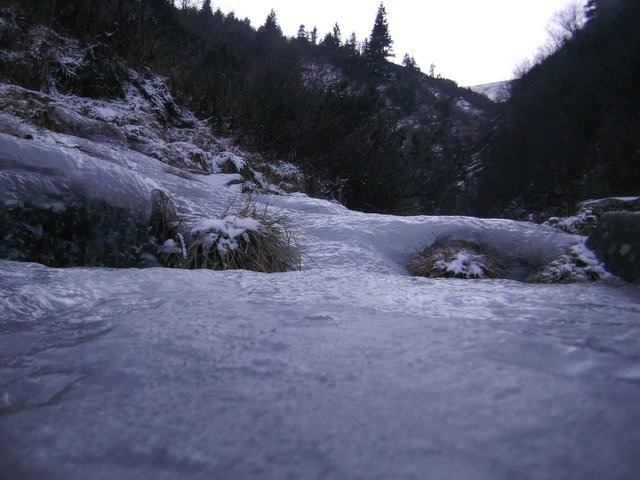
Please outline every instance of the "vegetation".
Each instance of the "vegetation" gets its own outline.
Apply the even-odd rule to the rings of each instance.
[[[519,217],[538,211],[564,216],[571,212],[578,201],[585,199],[638,194],[640,190],[640,121],[640,90],[637,85],[640,74],[640,31],[637,27],[640,16],[640,3],[634,0],[589,1],[588,20],[583,29],[575,30],[563,40],[560,48],[513,84],[511,97],[495,124],[494,134],[485,141],[483,159],[485,164],[473,212],[489,215],[507,215]]]
[[[581,9],[568,10],[554,20],[549,46],[512,86],[511,99],[499,106],[434,74],[424,76],[412,56],[406,55],[401,66],[389,62],[393,43],[383,3],[378,8],[370,37],[360,44],[353,34],[344,42],[338,23],[324,37],[302,25],[294,38],[285,37],[273,10],[258,29],[231,13],[212,10],[211,0],[196,8],[191,1],[150,0],[10,0],[5,4],[16,6],[27,15],[18,14],[15,22],[0,24],[0,44],[5,49],[20,41],[31,24],[42,23],[79,38],[88,53],[74,64],[52,63],[46,49],[55,48],[55,39],[35,47],[31,59],[21,64],[0,53],[0,78],[34,89],[47,89],[52,77],[56,88],[94,97],[118,97],[127,74],[124,64],[150,68],[166,76],[175,95],[213,125],[215,132],[233,136],[242,146],[269,158],[290,161],[302,167],[309,180],[305,190],[312,195],[334,197],[354,209],[398,213],[459,213],[526,218],[532,213],[567,216],[577,201],[590,197],[637,194],[640,189],[640,91],[636,82],[640,75],[640,4],[634,0],[589,0],[584,21]]]
[[[301,269],[300,254],[294,238],[286,224],[286,218],[282,216],[272,216],[267,211],[267,207],[248,200],[243,207],[232,213],[232,206],[225,211],[218,220],[203,223],[188,230],[178,222],[162,223],[163,234],[158,238],[167,238],[158,248],[159,255],[163,265],[176,268],[226,270],[231,269],[242,269],[267,273],[282,272]]]
[[[506,278],[497,259],[486,249],[472,242],[456,241],[437,241],[432,245],[410,258],[406,265],[407,270],[413,275],[430,278],[460,278],[469,279]]]
[[[306,188],[313,195],[334,197],[353,208],[372,211],[403,212],[453,212],[461,190],[455,186],[464,175],[476,139],[480,137],[485,121],[483,115],[471,115],[456,106],[460,97],[479,112],[493,109],[491,102],[472,92],[460,89],[452,82],[424,76],[410,56],[405,68],[388,62],[392,44],[383,4],[378,10],[371,35],[362,48],[353,35],[344,43],[338,24],[320,41],[316,28],[308,32],[303,25],[294,39],[284,37],[275,12],[271,12],[261,27],[254,29],[247,20],[212,9],[207,1],[200,10],[183,1],[177,7],[167,0],[60,0],[48,2],[10,0],[30,15],[22,20],[23,29],[37,21],[73,35],[102,52],[109,50],[112,62],[105,64],[101,55],[86,60],[105,67],[104,81],[91,81],[91,68],[78,79],[72,74],[62,88],[93,96],[118,96],[121,60],[138,67],[149,67],[168,77],[174,94],[204,118],[209,118],[216,133],[231,135],[245,148],[256,150],[268,157],[291,161],[304,168],[310,181]],[[93,92],[87,87],[97,85]]]
[[[596,257],[584,244],[578,244],[569,248],[567,252],[552,259],[546,264],[542,266],[538,272],[524,280],[530,283],[571,283],[595,281],[612,277]]]

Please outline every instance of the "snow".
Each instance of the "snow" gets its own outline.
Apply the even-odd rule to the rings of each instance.
[[[626,197],[610,197],[610,199],[615,200],[617,200],[623,202],[635,202],[639,200],[640,200],[640,197],[634,196],[628,196]],[[588,206],[596,205],[604,200],[606,201],[607,199],[591,199],[581,203],[586,207],[590,207]]]
[[[347,268],[325,268],[275,275],[244,272],[79,269],[55,270],[32,264],[0,262],[2,337],[2,451],[0,467],[17,478],[338,478],[532,478],[629,478],[640,468],[637,452],[640,445],[638,363],[640,313],[637,287],[626,285],[538,286],[509,281],[432,280]]]
[[[468,113],[472,115],[479,116],[483,114],[481,110],[474,108],[472,104],[468,101],[463,98],[457,98],[456,101],[456,107],[460,110]]]
[[[211,187],[216,188],[230,187],[230,184],[234,184],[236,190],[240,191],[241,189],[242,176],[239,174],[216,174],[214,175],[200,175],[195,178],[201,182],[205,183]]]
[[[48,268],[41,265],[0,260],[0,474],[9,479],[226,479],[230,478],[371,479],[478,479],[635,478],[640,466],[640,287],[608,276],[604,281],[561,285],[533,285],[514,280],[425,279],[409,276],[402,265],[413,254],[439,241],[472,241],[493,251],[514,279],[569,251],[586,263],[594,261],[581,246],[584,239],[549,227],[505,220],[462,217],[401,217],[353,212],[338,204],[301,195],[263,195],[252,199],[275,216],[286,216],[302,250],[303,271],[274,274],[232,271],[160,269]],[[223,213],[244,196],[226,185],[229,176],[177,175],[149,152],[103,138],[84,138],[37,129],[28,140],[19,134],[30,126],[17,124],[0,135],[0,177],[3,199],[14,194],[16,199],[78,187],[93,197],[147,213],[152,190],[167,192],[188,228],[204,233],[223,228],[229,238],[260,228],[254,221]],[[162,247],[184,252],[182,237]]]
[[[473,258],[468,254],[462,251],[461,252],[457,252],[453,259],[448,262],[443,259],[437,262],[436,265],[440,268],[455,275],[461,275],[472,278],[484,278],[484,271],[479,264],[475,262]]]
[[[503,102],[509,99],[510,93],[510,89],[511,81],[503,81],[499,82],[496,82],[485,84],[468,87],[473,91],[477,93],[481,94],[487,97],[491,100],[498,103]]]
[[[194,226],[191,231],[192,236],[199,235],[202,239],[205,250],[210,250],[214,244],[221,256],[239,248],[238,237],[243,237],[246,242],[250,242],[247,232],[261,232],[264,227],[259,221],[253,218],[245,218],[235,215],[229,215],[222,219],[209,219],[201,221]]]
[[[308,89],[317,90],[327,92],[331,91],[336,88],[345,78],[340,69],[331,64],[323,63],[316,63],[310,62],[305,64],[303,70],[303,82]]]

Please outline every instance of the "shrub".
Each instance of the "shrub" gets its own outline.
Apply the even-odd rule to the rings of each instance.
[[[467,279],[506,278],[499,263],[488,250],[472,242],[458,241],[438,241],[410,258],[406,265],[407,270],[413,275],[431,278],[463,278]]]

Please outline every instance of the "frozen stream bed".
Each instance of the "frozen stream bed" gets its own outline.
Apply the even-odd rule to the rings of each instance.
[[[636,478],[640,469],[640,315],[638,287],[621,284],[543,286],[507,281],[427,280],[396,274],[332,268],[273,275],[254,273],[164,270],[51,269],[33,264],[0,262],[0,387],[0,469],[8,479],[211,479],[278,478],[393,479]]]
[[[640,477],[640,287],[614,279],[589,284],[533,285],[513,280],[437,280],[410,277],[402,266],[408,255],[440,238],[476,240],[503,254],[513,273],[559,253],[582,239],[544,227],[517,222],[456,217],[398,217],[357,213],[330,202],[292,195],[257,198],[288,218],[303,250],[304,271],[278,274],[151,269],[49,268],[37,264],[0,261],[0,478],[29,480],[172,479],[630,479]],[[213,218],[239,193],[210,177],[171,174],[159,160],[109,144],[34,133],[30,140],[0,134],[0,158],[7,167],[6,186],[26,184],[38,175],[57,175],[64,181],[108,198],[109,186],[87,171],[103,172],[102,178],[122,179],[119,201],[140,197],[149,188],[166,190],[186,217]]]

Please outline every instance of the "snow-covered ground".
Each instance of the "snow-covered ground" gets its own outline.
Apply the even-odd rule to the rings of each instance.
[[[495,102],[504,102],[509,98],[510,94],[510,87],[511,81],[501,81],[485,84],[472,86],[468,87],[473,91],[480,94],[484,95],[490,99]]]
[[[532,285],[513,280],[422,279],[408,276],[402,265],[410,255],[439,239],[476,240],[501,253],[514,272],[540,263],[582,239],[545,227],[516,222],[455,217],[398,217],[352,212],[337,204],[296,194],[258,197],[273,211],[287,216],[303,251],[303,271],[277,274],[153,269],[48,268],[37,264],[0,261],[0,471],[5,479],[247,479],[252,478],[433,479],[629,479],[640,473],[640,289],[618,280],[568,285]],[[239,193],[208,176],[172,174],[161,161],[110,143],[82,139],[80,150],[72,137],[44,132],[28,140],[2,134],[5,160],[18,151],[57,149],[72,165],[89,165],[92,158],[107,162],[113,175],[119,171],[167,191],[184,215],[204,219],[218,215]]]

